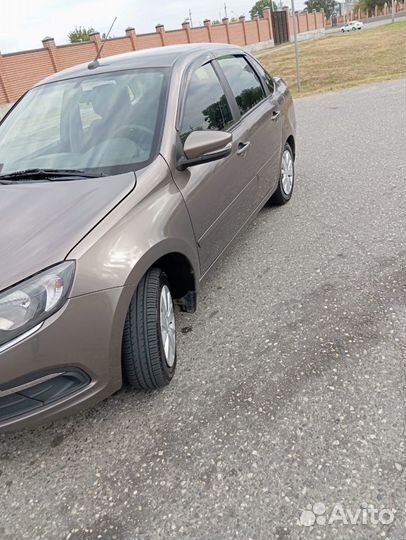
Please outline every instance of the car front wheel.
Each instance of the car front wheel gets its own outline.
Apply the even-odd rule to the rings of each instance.
[[[289,144],[286,143],[282,154],[280,176],[277,189],[271,198],[271,201],[278,205],[286,204],[292,196],[294,184],[294,175],[295,171],[294,166],[294,159],[292,150]]]
[[[125,381],[132,387],[138,390],[151,390],[165,386],[170,382],[174,374],[176,366],[176,340],[174,304],[165,272],[158,268],[153,268],[148,271],[139,284],[130,305],[125,324],[122,349],[123,372]]]

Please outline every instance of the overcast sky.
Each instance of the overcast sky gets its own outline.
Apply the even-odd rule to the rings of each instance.
[[[41,40],[46,36],[54,37],[57,44],[67,43],[67,33],[76,26],[93,27],[102,33],[107,31],[114,17],[119,17],[111,34],[118,36],[123,35],[126,27],[133,26],[138,33],[154,32],[156,24],[161,23],[168,29],[178,28],[188,15],[190,9],[192,13],[192,21],[195,26],[200,25],[205,18],[216,19],[224,16],[224,0],[177,0],[173,2],[157,0],[0,0],[0,51],[4,53],[42,47]],[[256,0],[226,0],[228,17],[245,14],[248,18],[250,9]],[[302,0],[296,0],[297,7],[304,5]]]

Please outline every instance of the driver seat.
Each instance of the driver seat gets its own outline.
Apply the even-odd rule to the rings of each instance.
[[[109,83],[95,88],[94,87],[90,101],[95,112],[100,118],[93,121],[90,125],[87,131],[87,147],[92,147],[106,139],[111,137],[126,120],[131,109],[131,103],[128,88],[124,86],[120,86],[115,83]]]

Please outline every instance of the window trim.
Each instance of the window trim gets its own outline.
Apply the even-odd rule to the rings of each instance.
[[[238,123],[241,118],[241,113],[238,106],[237,102],[233,93],[230,85],[216,57],[212,62],[213,68],[217,76],[224,91],[226,97],[229,104],[230,108],[233,118],[233,122],[229,129],[232,129],[235,124]]]

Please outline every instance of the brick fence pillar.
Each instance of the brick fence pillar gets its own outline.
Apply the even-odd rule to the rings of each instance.
[[[209,42],[212,42],[211,25],[211,20],[209,19],[205,19],[203,22],[204,25],[207,29]]]
[[[90,41],[94,43],[96,50],[96,54],[98,54],[102,46],[102,41],[100,35],[100,33],[95,31],[90,34],[89,33],[89,37]]]
[[[229,21],[230,20],[226,17],[225,16],[222,20],[222,24],[225,25],[226,32],[227,38],[227,43],[231,44],[230,38]]]
[[[50,37],[46,37],[42,40],[43,46],[44,48],[48,50],[53,68],[55,72],[59,71],[58,66],[57,60],[56,55],[57,57],[57,51],[55,43],[54,38]]]
[[[0,85],[3,90],[5,97],[7,102],[11,102],[10,94],[8,91],[3,63],[3,58],[1,52],[0,53]]]
[[[133,51],[137,49],[136,44],[136,33],[134,28],[132,27],[128,27],[125,31],[127,37],[129,37],[131,42],[132,47]]]
[[[182,23],[182,29],[186,32],[187,42],[190,43],[191,43],[190,26],[190,22],[188,21],[186,21]]]
[[[258,38],[258,42],[262,41],[261,40],[260,31],[260,19],[259,15],[256,15],[255,17],[257,33]]]
[[[322,18],[322,26],[325,27],[326,25],[326,20],[325,13],[323,8],[321,8],[320,11]]]
[[[313,13],[314,21],[314,28],[316,29],[318,28],[317,19],[317,12],[318,11],[314,10],[311,12]]]
[[[266,20],[267,18],[268,24],[269,38],[270,40],[273,39],[272,28],[271,11],[270,7],[265,7],[263,11],[263,15]]]
[[[159,24],[155,26],[157,34],[160,34],[161,41],[161,45],[164,46],[165,46],[166,43],[165,38],[165,30],[164,26],[165,25]]]
[[[244,41],[244,45],[248,45],[247,44],[246,27],[245,16],[243,15],[239,17],[239,21],[242,26],[243,36]]]

